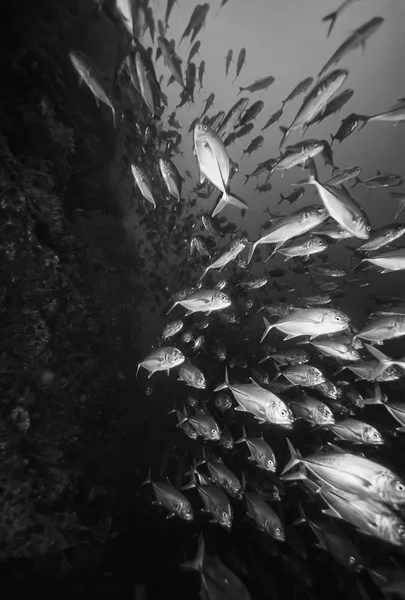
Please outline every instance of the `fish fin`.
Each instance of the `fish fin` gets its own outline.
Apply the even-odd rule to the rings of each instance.
[[[349,187],[351,188],[349,189],[352,189],[358,185],[362,183],[362,182],[357,175],[355,178],[355,183]]]
[[[342,516],[334,509],[330,507],[331,508],[325,509],[323,509],[322,512],[324,514],[331,517],[342,519]]]
[[[223,384],[221,384],[214,389],[214,392],[229,388],[230,386],[229,382],[227,366],[225,364],[225,380]]]
[[[280,142],[279,147],[280,148],[282,147],[287,137],[290,133],[290,128],[287,128],[283,126],[279,126],[279,128],[283,134],[282,138]]]
[[[253,242],[255,243],[252,243],[249,249],[249,253],[247,261],[247,265],[248,264],[250,263],[254,253],[256,246],[257,248],[258,243],[257,242]]]
[[[307,521],[307,519],[301,503],[299,503],[299,509],[300,517],[293,522],[292,524],[293,526],[296,525],[301,524]]]
[[[280,478],[283,481],[304,481],[308,479],[308,478],[305,473],[305,472],[299,470],[293,473],[289,473],[285,475],[281,475]]]
[[[166,314],[166,315],[170,313],[178,303],[177,300],[176,303],[175,301],[169,310]]]
[[[286,438],[287,444],[289,448],[291,457],[289,461],[282,471],[281,475],[283,475],[293,467],[301,462],[302,457],[301,456],[300,452],[296,450],[293,446],[291,442],[288,438]]]
[[[260,342],[261,344],[269,332],[273,327],[273,325],[265,318],[267,317],[263,317],[264,323],[266,328],[264,333],[261,338]]]
[[[294,337],[298,337],[294,334],[288,334],[284,339],[283,337],[283,341],[287,341],[296,338]]]
[[[235,407],[234,410],[238,412],[249,412],[246,409],[241,406],[237,406],[239,407]]]
[[[405,208],[405,202],[403,199],[400,203],[399,207],[398,207],[394,217],[394,221],[395,220],[398,218]]]
[[[151,477],[151,467],[150,465],[148,469],[148,473],[147,478],[139,485],[143,486],[147,484],[152,482]]]
[[[203,535],[201,532],[199,539],[198,549],[196,557],[192,561],[188,561],[180,564],[180,568],[196,570],[201,572],[203,567],[204,557],[204,540]]]
[[[174,512],[170,512],[166,517],[166,520],[172,519],[175,515],[175,513]]]
[[[329,446],[333,449],[333,451],[337,453],[343,454],[346,452],[343,449],[338,446],[334,444],[329,442],[328,445]]]
[[[336,20],[338,16],[338,12],[334,10],[334,12],[327,14],[324,18],[323,16],[322,22],[324,22],[331,21],[329,25],[328,31],[327,34],[327,38],[329,37],[335,24]]]

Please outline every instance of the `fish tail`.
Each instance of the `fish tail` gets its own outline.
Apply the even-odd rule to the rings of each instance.
[[[329,37],[335,24],[336,20],[338,16],[338,12],[336,11],[331,13],[330,13],[323,17],[322,22],[326,22],[331,21],[328,30],[327,34],[327,38]]]
[[[136,376],[137,377],[139,372],[140,366],[141,368],[141,363],[139,363],[137,367]]]
[[[242,437],[235,441],[235,444],[237,444],[245,442],[247,438],[246,433],[245,427],[243,425],[242,430]]]
[[[219,201],[212,214],[213,218],[214,217],[225,208],[228,204],[232,204],[232,205],[241,209],[245,209],[248,208],[247,204],[225,191]]]
[[[336,138],[333,134],[330,134],[331,139],[331,143],[330,146],[332,146]]]
[[[249,249],[249,253],[247,261],[248,265],[250,263],[257,245],[257,242],[253,242]]]
[[[221,390],[226,389],[230,387],[228,375],[227,367],[225,364],[225,380],[223,384],[221,384],[214,389],[214,392],[220,391]]]
[[[295,520],[292,524],[293,525],[298,525],[303,523],[307,521],[307,519],[303,508],[301,503],[299,503],[299,509],[300,517]]]
[[[260,342],[261,344],[269,332],[273,327],[273,325],[265,318],[267,317],[263,317],[264,323],[266,328],[265,331],[262,336]]]
[[[139,485],[143,486],[147,484],[151,483],[151,467],[150,465],[148,469],[148,473],[147,478]]]
[[[173,304],[166,314],[166,315],[170,313],[178,303],[177,301],[173,303]]]
[[[180,568],[196,570],[201,572],[203,568],[204,554],[204,543],[203,534],[201,533],[199,538],[199,542],[197,554],[195,558],[191,561],[187,561],[180,564]]]
[[[273,358],[273,363],[275,367],[276,371],[276,373],[272,380],[272,382],[275,382],[282,374],[279,367],[279,365]]]
[[[242,92],[243,92],[245,88],[240,86],[239,87],[239,91],[237,95],[238,95]]]
[[[280,193],[280,200],[277,205],[281,204],[286,198],[283,194]]]
[[[283,134],[283,136],[280,142],[279,147],[280,148],[282,147],[286,139],[290,132],[290,129],[283,126],[279,126],[279,128]]]
[[[207,460],[207,456],[205,447],[203,447],[202,450],[202,454],[203,454],[202,458],[195,463],[195,466],[196,468],[204,464],[206,464]]]
[[[355,183],[349,188],[351,189],[355,187],[359,184],[362,183],[358,176],[355,177]]]
[[[394,221],[395,220],[398,218],[405,208],[405,200],[401,200],[398,202],[400,202],[399,206],[394,217]]]
[[[359,126],[359,131],[366,126],[371,117],[368,117],[364,115],[357,115],[358,120],[362,122],[360,128]]]
[[[287,437],[286,439],[287,442],[291,456],[291,457],[289,461],[282,472],[281,475],[283,475],[292,468],[301,462],[301,458],[302,458],[299,452],[293,446],[291,442]]]
[[[368,380],[374,380],[386,370],[387,368],[395,363],[389,359],[389,357],[373,346],[369,344],[364,343],[365,348],[367,349],[369,353],[373,355],[377,360],[378,364],[369,375]]]

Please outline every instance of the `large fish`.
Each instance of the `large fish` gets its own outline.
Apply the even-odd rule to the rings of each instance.
[[[318,75],[320,77],[331,67],[336,64],[346,56],[351,51],[360,46],[364,48],[367,40],[383,23],[384,19],[380,17],[374,17],[353,32],[347,40],[343,42],[332,56],[322,68]]]
[[[324,489],[328,491],[332,488],[338,494],[339,490],[370,500],[395,505],[405,504],[405,483],[398,475],[388,468],[361,456],[344,452],[321,452],[303,458],[287,438],[287,442],[292,457],[283,471],[283,475],[294,466],[301,464],[312,474],[323,482]]]
[[[272,328],[275,328],[288,335],[283,339],[288,340],[303,335],[309,335],[311,340],[322,335],[336,333],[344,330],[348,327],[350,320],[348,316],[340,310],[334,309],[323,308],[300,309],[297,308],[271,325],[268,320],[264,317],[265,331],[261,339],[261,343]]]
[[[304,234],[318,226],[327,218],[327,213],[325,209],[317,206],[308,206],[283,217],[276,219],[267,233],[252,244],[249,253],[248,262],[249,264],[257,246],[261,244],[276,244],[277,249],[287,241],[294,237]]]
[[[279,147],[283,145],[288,135],[294,130],[299,128],[302,136],[305,132],[308,125],[318,115],[324,110],[330,99],[334,96],[344,83],[348,75],[348,71],[344,70],[335,70],[318,82],[305,98],[296,116],[291,124],[288,128],[281,128],[283,132],[283,136]]]
[[[213,212],[213,217],[217,214],[226,206],[230,204],[243,209],[248,208],[245,203],[231,195],[229,191],[230,167],[230,160],[223,143],[218,134],[207,126],[197,123],[194,129],[194,152],[197,158],[200,171],[200,183],[202,183],[207,179],[218,189],[223,193],[216,207]]]
[[[369,239],[371,228],[367,215],[363,210],[348,193],[343,186],[337,187],[320,183],[312,172],[307,180],[301,181],[296,184],[301,186],[310,184],[316,186],[318,192],[326,209],[331,217],[345,230],[349,232],[352,236],[362,239]]]

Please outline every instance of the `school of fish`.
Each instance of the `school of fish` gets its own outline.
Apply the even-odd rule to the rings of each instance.
[[[195,233],[196,213],[186,218],[190,234],[187,240],[187,284],[170,291],[171,300],[162,334],[138,364],[139,378],[144,370],[147,398],[154,390],[150,377],[178,376],[172,425],[191,443],[185,472],[175,484],[170,478],[146,476],[154,495],[153,504],[164,510],[156,516],[200,523],[197,557],[181,566],[198,570],[201,576],[201,598],[252,598],[247,585],[218,558],[207,553],[203,534],[208,525],[200,513],[209,514],[209,523],[230,533],[241,513],[248,515],[253,527],[272,539],[288,565],[303,560],[295,545],[302,524],[309,528],[314,542],[345,570],[353,574],[359,598],[369,598],[367,585],[373,585],[384,598],[405,598],[405,570],[399,558],[405,549],[405,403],[401,399],[405,370],[405,353],[400,350],[405,334],[405,298],[376,297],[368,319],[360,328],[353,327],[351,316],[339,306],[342,282],[365,287],[370,273],[395,273],[401,290],[405,268],[405,247],[397,245],[405,233],[405,224],[397,220],[405,206],[405,191],[389,191],[399,205],[391,224],[374,228],[352,189],[360,185],[373,189],[401,187],[404,179],[398,173],[378,173],[362,179],[360,166],[341,169],[334,163],[332,146],[375,122],[396,124],[405,121],[405,98],[373,115],[349,114],[329,141],[304,137],[308,128],[343,109],[355,91],[343,88],[349,72],[338,64],[351,52],[384,29],[384,18],[377,16],[355,28],[324,64],[316,76],[302,78],[243,152],[249,155],[263,146],[265,131],[281,120],[285,105],[303,96],[291,123],[280,127],[279,156],[266,160],[245,178],[266,176],[256,190],[270,195],[274,173],[302,168],[293,189],[278,201],[298,206],[284,215],[268,210],[269,218],[256,239],[225,225],[219,212],[249,211],[248,200],[237,196],[230,185],[239,167],[229,156],[228,147],[255,129],[255,119],[265,106],[263,99],[251,102],[250,96],[278,84],[270,74],[236,90],[234,105],[209,117],[216,95],[209,94],[203,112],[189,124],[199,176],[193,191],[192,208],[201,203],[200,233]],[[128,43],[114,75],[114,84],[125,90],[117,99],[106,91],[102,76],[83,53],[74,49],[69,54],[72,65],[97,100],[108,107],[118,130],[126,117],[124,106],[129,98],[137,107],[136,127],[141,143],[141,153],[126,158],[143,211],[172,211],[173,236],[184,236],[176,222],[188,200],[182,197],[184,179],[171,158],[181,152],[182,137],[176,113],[186,104],[193,105],[197,82],[204,88],[205,61],[192,62],[204,47],[200,37],[213,6],[207,3],[196,5],[179,42],[168,38],[169,22],[176,1],[168,0],[164,19],[156,22],[148,1],[117,0],[107,15],[126,32]],[[284,256],[292,272],[308,276],[314,291],[291,305],[287,294],[295,289],[290,282],[279,283],[286,271],[270,264],[276,254]],[[176,84],[181,88],[179,104],[167,115],[167,99],[156,76],[154,63],[163,57],[169,85]],[[331,244],[348,244],[352,254],[346,269],[329,261],[326,255]],[[358,545],[363,538],[382,544],[385,566],[375,563]],[[359,0],[346,0],[322,21],[329,24],[328,40],[340,14]],[[316,167],[320,159],[333,170],[329,179],[321,182]],[[246,63],[246,49],[242,47],[236,60],[235,81]],[[310,187],[316,191],[313,205],[300,207],[298,203]],[[187,64],[183,65],[177,49],[187,38],[190,43]],[[266,262],[265,276],[256,277],[250,269],[255,262]],[[145,49],[141,41],[148,30],[155,48]],[[213,193],[219,194],[211,214],[204,208]],[[232,48],[225,58],[225,77],[234,61]],[[277,302],[267,290],[285,295]],[[232,11],[226,0],[217,9]],[[282,505],[289,505],[288,517],[283,515]],[[392,342],[397,353],[385,349]],[[298,140],[287,146],[290,136]]]

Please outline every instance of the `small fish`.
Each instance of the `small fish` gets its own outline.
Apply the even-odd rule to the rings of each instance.
[[[95,97],[97,105],[99,105],[99,100],[105,104],[111,109],[115,128],[116,124],[116,115],[114,106],[105,91],[101,82],[101,75],[96,72],[95,67],[91,65],[90,61],[83,53],[76,51],[69,51],[69,57],[73,65],[80,77],[87,85]]]
[[[288,135],[294,130],[300,128],[302,136],[305,132],[308,125],[312,120],[324,110],[329,101],[338,91],[344,83],[348,75],[348,71],[340,69],[332,72],[317,83],[305,98],[296,116],[291,124],[288,128],[282,127],[283,136],[279,147],[283,145]]]
[[[140,485],[145,485],[151,482],[155,495],[154,505],[162,506],[167,509],[169,513],[166,518],[168,519],[177,516],[186,521],[192,521],[194,518],[194,513],[191,505],[187,498],[182,493],[172,486],[171,481],[163,482],[155,482],[151,480],[151,471],[149,468],[149,473],[147,479]]]
[[[230,132],[238,121],[241,115],[245,109],[249,102],[248,98],[241,98],[236,102],[225,116],[221,125],[217,132],[219,136],[223,137]]]
[[[359,117],[353,113],[349,115],[349,116],[342,120],[342,122],[336,134],[331,136],[332,144],[336,139],[340,143],[354,132],[357,127],[359,123]]]
[[[312,77],[307,77],[298,83],[293,89],[284,101],[282,101],[282,106],[284,109],[284,105],[288,102],[293,100],[294,98],[303,93],[312,85],[313,81],[314,81]]]
[[[263,136],[256,136],[251,142],[247,148],[243,151],[242,157],[242,159],[245,154],[251,155],[250,154],[255,151],[261,147],[264,141],[264,140]]]
[[[369,178],[361,180],[358,176],[355,179],[355,183],[350,187],[353,188],[359,184],[362,184],[369,188],[374,189],[391,187],[395,187],[399,186],[403,184],[403,178],[397,174],[387,173],[381,173],[377,170],[377,175]]]
[[[141,361],[138,365],[136,375],[138,374],[140,367],[144,367],[148,372],[148,379],[156,372],[161,371],[166,371],[169,375],[169,370],[181,365],[184,362],[185,358],[181,351],[174,347],[161,347],[151,351],[146,358]]]
[[[233,51],[234,50],[230,49],[227,54],[225,58],[225,67],[226,77],[228,76],[229,68],[232,61],[233,63]]]
[[[263,435],[259,438],[248,438],[244,426],[243,429],[243,436],[234,443],[237,444],[246,442],[250,451],[250,460],[254,461],[259,468],[272,473],[276,472],[277,466],[276,458],[273,451],[264,439]]]
[[[165,27],[167,28],[170,15],[175,4],[176,4],[177,0],[167,0],[167,4],[165,16]]]
[[[159,158],[159,165],[162,176],[167,188],[168,192],[178,200],[179,202],[181,198],[182,184],[183,181],[175,165],[170,159],[166,158]]]
[[[131,165],[131,169],[135,182],[143,197],[147,200],[152,204],[153,208],[156,208],[156,203],[154,197],[151,180],[144,168],[138,165]]]
[[[270,183],[265,183],[267,184],[257,185],[256,184],[255,191],[258,191],[259,195],[261,193],[265,193],[271,190],[272,188],[272,184]]]
[[[346,169],[338,170],[334,174],[330,179],[325,182],[328,185],[337,186],[343,183],[360,175],[362,168],[357,166]]]
[[[242,128],[251,121],[256,118],[256,116],[260,113],[264,106],[264,101],[259,100],[249,107],[243,115],[239,120],[237,126],[238,128]]]
[[[177,320],[170,322],[172,323],[167,324],[163,330],[162,335],[163,340],[173,337],[183,329],[184,325],[183,321],[179,319]]]
[[[193,57],[199,53],[200,45],[201,47],[201,43],[202,42],[198,41],[196,42],[195,42],[190,50],[189,55],[187,61],[187,63],[190,63]]]
[[[262,132],[280,119],[283,113],[283,108],[280,108],[280,109],[270,116],[269,120],[266,123],[262,129]]]
[[[233,82],[236,80],[240,73],[242,69],[244,64],[246,64],[246,49],[242,48],[239,53],[237,61],[236,71],[236,75],[233,81]]]
[[[187,385],[197,389],[206,389],[206,381],[204,376],[202,372],[196,367],[190,363],[183,362],[179,367],[179,381],[184,381]]]
[[[287,196],[284,196],[284,195],[280,193],[280,200],[278,203],[278,205],[282,203],[285,200],[292,204],[300,199],[305,193],[305,187],[299,187],[293,192]]]
[[[198,73],[198,78],[200,87],[200,91],[202,89],[203,85],[203,79],[205,72],[205,62],[206,61],[202,60],[199,66]]]
[[[200,117],[200,121],[202,118],[208,111],[210,109],[214,102],[215,97],[215,93],[210,93],[206,101],[204,109]]]
[[[303,396],[290,400],[290,405],[295,415],[300,419],[302,419],[314,425],[325,426],[332,426],[335,422],[335,420],[332,412],[328,406],[322,402],[312,397],[305,394]]]
[[[377,429],[370,425],[356,419],[344,419],[333,424],[328,428],[340,439],[357,444],[378,445],[384,444],[384,439]]]
[[[342,43],[329,60],[324,65],[318,75],[320,77],[332,66],[336,64],[351,51],[360,46],[364,48],[367,40],[383,23],[384,19],[380,17],[374,17],[352,33],[346,41]]]
[[[253,93],[257,91],[266,90],[269,86],[273,84],[275,80],[275,78],[271,76],[269,76],[262,79],[257,80],[252,84],[248,86],[244,87],[239,87],[239,91],[238,94],[239,94],[244,91],[249,91],[249,93]]]
[[[315,338],[321,335],[340,332],[347,328],[350,321],[349,317],[341,311],[334,309],[313,308],[309,309],[298,309],[285,316],[280,318],[279,320],[272,324],[264,317],[265,331],[261,339],[261,344],[272,328],[276,328],[280,331],[287,334],[287,339],[292,339],[301,335],[309,335],[311,339]]]

